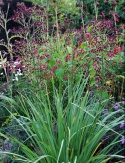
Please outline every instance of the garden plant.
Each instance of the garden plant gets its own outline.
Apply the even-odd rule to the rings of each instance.
[[[124,37],[125,32],[124,15],[125,17],[124,1],[112,0],[52,0],[35,0],[30,0],[31,6],[26,6],[24,2],[17,2],[16,8],[13,11],[11,16],[9,16],[11,8],[11,1],[8,0],[6,5],[8,6],[6,11],[2,11],[3,1],[0,1],[0,32],[4,32],[4,39],[0,37],[0,163],[64,163],[102,163],[125,162],[124,151],[125,153],[125,124],[124,120],[125,110],[125,68]],[[11,23],[16,26],[10,26]]]

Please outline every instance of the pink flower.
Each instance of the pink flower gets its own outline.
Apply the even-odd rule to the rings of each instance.
[[[64,80],[67,80],[68,78],[68,76],[66,76],[65,75]]]
[[[56,28],[56,25],[55,24],[51,27]]]
[[[53,68],[51,69],[53,73],[58,67],[57,66],[53,66],[55,67],[51,67]]]
[[[43,47],[40,49],[45,50],[45,48]]]
[[[4,62],[3,67],[6,68],[7,66],[6,62],[5,64]]]
[[[62,65],[62,62],[58,59],[56,59],[56,62],[60,65]]]
[[[88,64],[86,62],[83,66],[83,68],[86,68]]]
[[[118,23],[119,21],[120,16],[113,11],[110,11],[110,12],[114,18],[114,21],[115,19]]]
[[[65,60],[66,60],[67,63],[70,59],[72,57],[69,55],[67,55]]]
[[[91,38],[92,35],[89,33],[85,33],[84,38],[85,39]]]
[[[74,51],[78,50],[77,49],[77,47],[74,47]]]
[[[116,17],[115,16],[116,22],[119,22],[119,19]]]
[[[96,68],[97,67],[97,63],[95,63],[92,65]]]
[[[75,24],[74,21],[71,21],[71,24]]]
[[[74,56],[74,58],[78,58],[78,53],[76,52]]]
[[[116,55],[114,53],[110,53],[106,55],[109,57],[114,57]]]
[[[102,15],[105,19],[105,15],[104,12],[101,12]]]
[[[47,66],[43,64],[43,65],[40,66],[40,69],[41,71],[47,69]]]
[[[89,26],[86,26],[86,30],[88,30]]]
[[[35,56],[37,53],[38,55],[38,50],[36,48],[34,51]]]

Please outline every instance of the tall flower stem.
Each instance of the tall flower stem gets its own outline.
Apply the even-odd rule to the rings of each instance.
[[[10,57],[13,61],[12,47],[10,43],[9,32],[7,28],[8,17],[7,19],[10,6],[10,3],[8,3],[8,6],[5,19],[4,18],[4,22],[5,26],[4,27],[6,35],[7,42],[8,52],[10,53]]]
[[[1,16],[2,14],[1,19],[2,23],[0,23],[0,25],[4,31],[5,32],[6,42],[7,43],[0,44],[0,46],[4,46],[6,48],[10,55],[10,57],[13,61],[12,47],[11,43],[10,42],[11,38],[9,36],[9,32],[10,32],[7,28],[7,24],[10,20],[8,18],[8,14],[10,6],[9,2],[8,4],[8,7],[6,13],[7,14],[2,13],[2,12],[0,9]]]
[[[56,35],[59,40],[59,30],[58,17],[58,13],[57,15],[58,10],[57,5],[54,4],[54,8],[56,19],[56,27],[57,31],[56,29]]]
[[[122,100],[124,87],[124,81],[125,79],[123,77],[122,82],[121,90],[120,97],[121,102]]]
[[[0,59],[1,57],[2,66],[4,70],[6,78],[7,83],[9,83],[9,81],[7,73],[6,68],[4,64],[5,64],[4,61],[3,56],[2,58],[1,50],[0,53]]]
[[[105,68],[104,61],[104,52],[102,55],[102,86],[104,86],[104,66]]]
[[[49,37],[49,21],[48,17],[49,7],[50,0],[48,0],[47,3],[46,16],[46,22],[47,34],[47,40]]]
[[[97,3],[99,3],[95,0],[94,1],[94,5],[95,11],[96,21],[98,18],[98,10]]]
[[[83,2],[81,2],[82,3],[81,10],[81,14],[82,24],[84,35],[85,33],[85,26],[83,16]]]
[[[116,14],[115,16],[116,10],[116,6],[115,6],[113,18],[114,18],[115,28],[116,36],[118,33],[117,34],[117,29],[116,18]]]

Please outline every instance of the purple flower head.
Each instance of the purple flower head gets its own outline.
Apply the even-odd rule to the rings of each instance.
[[[38,50],[36,48],[34,51],[35,56],[37,53],[38,55]]]
[[[121,123],[120,126],[121,130],[122,129],[125,127],[125,123]]]
[[[2,147],[2,151],[4,151],[8,150],[12,151],[14,147],[13,146],[11,142],[11,139],[7,138],[4,142],[3,140]]]
[[[118,110],[120,108],[120,104],[118,103],[117,103],[113,106],[114,110]]]
[[[125,136],[122,136],[121,139],[121,144],[125,144]]]
[[[11,144],[10,149],[11,152],[13,150],[13,146]]]
[[[4,146],[4,150],[8,150],[8,144],[5,144]]]

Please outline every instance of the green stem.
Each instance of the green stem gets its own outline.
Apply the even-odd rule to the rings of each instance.
[[[98,17],[98,8],[96,2],[96,0],[94,0],[95,13],[96,19],[97,21]]]
[[[102,86],[104,86],[104,54],[102,54]]]
[[[120,100],[122,101],[123,90],[124,88],[123,89],[124,85],[124,79],[123,77],[122,83],[120,96]]]
[[[57,11],[57,6],[54,6],[56,18],[56,25],[57,31],[56,32],[58,40],[59,38],[59,29],[58,18],[57,13],[58,9]]]
[[[85,33],[85,26],[83,16],[83,1],[82,3],[81,12],[81,16],[83,29],[84,35]]]

